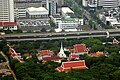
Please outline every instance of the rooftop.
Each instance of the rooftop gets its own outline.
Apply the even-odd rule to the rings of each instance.
[[[45,61],[49,61],[55,60],[59,60],[63,59],[58,56],[54,56],[52,57],[46,57],[42,59]]]
[[[91,57],[97,57],[104,56],[106,55],[102,52],[99,52],[99,51],[95,53],[91,53],[87,55]]]
[[[53,54],[53,51],[47,50],[41,50],[38,54],[38,56],[44,56]]]
[[[73,13],[68,13],[66,14],[72,18],[77,18],[77,16]]]
[[[62,12],[67,13],[75,13],[68,7],[62,7]]]
[[[67,72],[71,70],[71,69],[75,69],[79,70],[82,69],[88,69],[88,67],[86,67],[85,62],[84,60],[79,60],[81,61],[74,61],[62,62],[62,63],[61,67],[56,68],[55,70],[59,72]]]
[[[88,52],[88,49],[87,49],[85,44],[77,44],[75,45],[74,46],[74,47],[71,51],[71,53],[75,53],[84,52]]]
[[[30,12],[35,12],[33,11],[39,12],[41,12],[44,11],[42,12],[47,11],[45,12],[49,11],[45,8],[43,7],[34,8],[36,7],[31,7],[26,9]]]
[[[56,14],[57,15],[51,15],[55,18],[61,18],[61,16]]]
[[[29,57],[30,57],[30,54],[28,53],[26,53],[22,56]]]
[[[16,26],[18,24],[15,22],[0,22],[0,26]]]

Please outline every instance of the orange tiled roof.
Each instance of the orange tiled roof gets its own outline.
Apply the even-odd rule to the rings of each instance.
[[[86,67],[85,62],[84,60],[79,60],[81,61],[74,61],[66,62],[62,62],[62,63],[61,67],[56,68],[55,70],[57,70],[59,72],[67,72],[71,69],[79,69],[77,70],[82,69],[88,69],[88,67]]]
[[[91,56],[89,57],[99,57],[96,53],[92,53],[87,55]]]
[[[87,49],[85,44],[78,44],[74,45],[74,48],[72,49],[71,50],[72,53],[76,53],[83,52],[88,52],[88,49]]]
[[[38,55],[41,56],[49,55],[53,54],[53,51],[47,50],[44,50],[40,51]]]
[[[97,55],[103,55],[105,53],[101,52],[96,52]]]
[[[98,57],[102,55],[104,55],[104,53],[102,52],[97,52],[95,53],[87,54],[91,57]]]

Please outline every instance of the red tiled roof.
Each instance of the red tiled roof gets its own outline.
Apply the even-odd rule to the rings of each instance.
[[[68,58],[66,59],[69,61],[73,59],[79,59],[79,55],[72,55]]]
[[[15,22],[0,22],[0,26],[16,26],[18,24]]]
[[[85,62],[84,60],[79,60],[81,61],[74,61],[66,62],[62,62],[62,63],[61,67],[56,68],[55,70],[57,70],[59,72],[67,72],[71,69],[88,69],[88,67],[86,67]]]
[[[70,56],[74,58],[79,57],[79,55],[72,55]]]
[[[52,57],[47,57],[43,58],[44,61],[55,60],[59,60],[63,59],[58,56],[54,56]]]
[[[53,54],[53,51],[47,50],[44,50],[40,51],[38,55],[41,56],[49,55]]]
[[[82,61],[78,61],[80,62],[76,61],[74,62],[67,62],[63,63],[64,68],[70,68],[75,67],[84,66],[84,62]]]
[[[29,57],[31,55],[28,53],[26,53],[22,56]]]
[[[76,53],[83,52],[88,52],[88,49],[87,49],[85,44],[78,44],[74,45],[74,48],[72,49],[71,50],[72,53]]]

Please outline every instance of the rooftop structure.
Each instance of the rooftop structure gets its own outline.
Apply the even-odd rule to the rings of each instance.
[[[27,8],[27,13],[28,11],[29,15],[42,15],[47,14],[48,16],[48,10],[46,8],[42,7],[37,8],[33,7],[29,7],[31,8]]]
[[[0,22],[0,26],[17,26],[17,23],[15,22]]]
[[[68,7],[62,7],[62,11],[64,14],[69,13],[75,13]]]
[[[86,67],[85,62],[84,60],[79,60],[81,61],[76,61],[62,62],[62,63],[61,67],[56,68],[55,70],[59,72],[68,72],[72,69],[80,70],[83,69],[88,69],[88,67]]]
[[[31,55],[29,53],[25,53],[24,55],[25,57],[29,57]]]
[[[76,46],[75,44],[73,49],[71,49],[71,55],[77,55],[88,54],[88,50],[89,52],[88,47],[87,49],[85,44],[76,44]]]
[[[47,50],[42,50],[37,54],[39,55],[37,55],[39,60],[41,60],[46,57],[50,57],[54,54],[53,51]]]
[[[42,50],[37,54],[40,56],[44,56],[49,55],[49,56],[53,54],[53,51],[47,50]]]
[[[74,59],[79,60],[80,60],[79,55],[72,55],[68,58],[66,59],[69,61]]]
[[[42,59],[43,62],[50,61],[59,62],[60,63],[62,59],[62,58],[58,56],[53,56],[49,57],[46,57]]]

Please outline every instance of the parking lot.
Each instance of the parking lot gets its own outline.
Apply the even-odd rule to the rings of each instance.
[[[47,31],[49,29],[50,31],[50,27],[49,18],[44,18],[46,19],[21,19],[17,20],[19,26],[19,30],[20,29],[24,32],[30,32],[28,31],[33,32],[37,32],[35,31],[40,32],[44,27]]]
[[[37,26],[35,27],[42,26],[50,26],[49,19],[42,20],[38,19],[21,19],[23,20],[18,20],[18,23],[20,27],[29,26]]]

